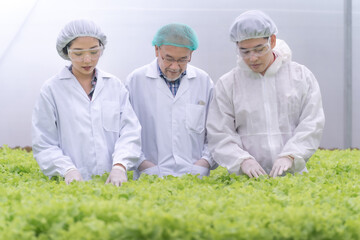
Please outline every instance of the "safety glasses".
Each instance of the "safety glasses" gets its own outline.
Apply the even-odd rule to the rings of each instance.
[[[97,47],[89,49],[80,49],[82,50],[76,49],[72,49],[68,48],[68,55],[71,60],[77,62],[83,62],[86,56],[88,56],[91,60],[92,61],[98,60],[101,55],[102,55],[103,51],[103,46],[98,46],[100,47]]]
[[[242,58],[246,59],[251,57],[254,56],[256,57],[260,57],[266,54],[271,50],[271,46],[270,43],[271,43],[270,38],[268,38],[268,42],[264,44],[251,48],[238,48],[239,50],[239,52]]]

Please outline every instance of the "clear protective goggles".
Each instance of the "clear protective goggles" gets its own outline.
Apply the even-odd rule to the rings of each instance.
[[[252,56],[256,57],[260,57],[268,53],[271,49],[271,39],[269,36],[268,41],[268,42],[264,44],[251,48],[238,48],[240,56],[245,59],[251,58]]]
[[[73,61],[78,62],[83,62],[86,56],[89,56],[92,62],[93,61],[98,60],[101,55],[102,55],[103,51],[103,46],[98,46],[100,47],[97,47],[89,49],[73,49],[67,48],[69,58]]]

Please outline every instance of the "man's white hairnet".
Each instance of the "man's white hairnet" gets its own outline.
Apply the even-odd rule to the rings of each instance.
[[[240,42],[244,40],[256,38],[268,37],[278,32],[277,28],[275,24],[271,18],[261,11],[257,10],[250,10],[252,11],[247,11],[238,16],[230,28],[230,37],[232,41],[236,42]]]
[[[81,19],[82,20],[75,20],[70,22],[63,28],[59,34],[57,39],[56,46],[58,53],[61,57],[67,60],[70,60],[67,54],[63,50],[67,45],[67,44],[73,40],[78,37],[82,37],[87,36],[93,37],[99,39],[101,43],[104,47],[107,42],[106,40],[106,36],[97,25],[93,22],[89,20],[85,20]]]

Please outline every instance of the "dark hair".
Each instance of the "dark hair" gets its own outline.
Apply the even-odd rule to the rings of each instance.
[[[72,44],[75,39],[78,39],[76,38],[72,40],[62,49],[62,50],[65,55],[68,55],[68,50],[67,50]],[[103,45],[101,41],[98,39],[100,47],[101,46]]]
[[[68,46],[69,48],[74,40],[73,40],[69,42],[62,50],[65,55],[68,55]]]

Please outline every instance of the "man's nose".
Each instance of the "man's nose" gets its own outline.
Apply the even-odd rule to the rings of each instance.
[[[171,69],[176,69],[176,70],[181,68],[179,63],[176,61],[175,61],[173,62],[169,65],[170,70]]]
[[[256,61],[258,59],[258,55],[253,52],[250,52],[249,55],[249,60],[252,61]]]

